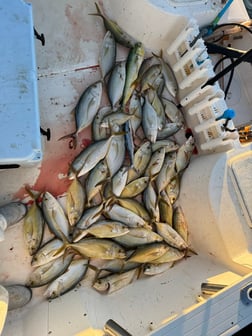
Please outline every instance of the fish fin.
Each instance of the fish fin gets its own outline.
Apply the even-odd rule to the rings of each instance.
[[[103,12],[102,14],[100,7],[99,6],[95,1],[95,5],[96,7],[97,13],[89,13],[88,15],[96,16],[100,16],[100,17],[104,18]]]

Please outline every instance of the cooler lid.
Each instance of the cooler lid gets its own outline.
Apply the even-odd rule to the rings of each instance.
[[[40,127],[37,86],[37,79],[35,55],[32,10],[31,5],[21,0],[13,0],[11,1],[2,1],[0,7],[0,29],[1,51],[0,76],[0,168],[6,168],[13,166],[24,166],[36,163],[41,160],[42,155],[41,144]]]

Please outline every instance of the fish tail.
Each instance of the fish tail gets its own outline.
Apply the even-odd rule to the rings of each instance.
[[[87,15],[98,16],[99,16],[103,18],[104,17],[103,13],[102,13],[100,8],[98,4],[95,2],[95,6],[96,6],[97,13],[90,13]]]

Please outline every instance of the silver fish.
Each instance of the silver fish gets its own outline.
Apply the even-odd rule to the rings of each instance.
[[[69,173],[69,178],[71,179],[77,174],[78,177],[85,175],[87,173],[96,166],[96,164],[100,161],[105,157],[107,153],[112,140],[113,136],[112,136],[107,139],[102,140],[93,143],[87,147],[82,151],[79,154],[73,161],[70,168]]]
[[[95,116],[95,117],[92,124],[92,137],[94,141],[97,141],[106,139],[109,133],[107,129],[102,127],[101,126],[103,118],[107,115],[111,113],[111,107],[106,106],[101,108],[100,108]]]
[[[145,171],[145,175],[150,177],[150,179],[157,176],[161,169],[162,168],[165,156],[165,149],[162,147],[153,153],[153,154]]]
[[[141,92],[143,92],[149,89],[154,88],[155,82],[158,76],[160,75],[161,71],[161,65],[159,64],[153,64],[142,74],[141,81],[140,86],[141,84]]]
[[[140,269],[136,268],[135,269],[120,273],[113,274],[102,278],[97,279],[93,285],[93,288],[102,293],[110,294],[123,288],[131,283],[138,278],[139,274],[139,270]]]
[[[31,265],[34,267],[40,266],[50,262],[51,261],[55,259],[64,253],[63,249],[62,252],[62,253],[57,256],[55,256],[55,252],[60,248],[63,246],[63,241],[57,238],[53,238],[53,239],[47,242],[34,254],[32,258]]]
[[[144,265],[143,273],[146,275],[150,276],[160,274],[166,271],[172,267],[173,267],[174,263],[175,262],[165,262],[167,263],[154,264],[148,263]]]
[[[188,244],[184,240],[177,232],[177,231],[172,228],[169,224],[165,223],[156,223],[157,231],[169,245],[178,249],[179,250],[185,250],[188,248]]]
[[[143,46],[141,42],[137,42],[134,46],[130,51],[127,58],[126,67],[126,79],[124,89],[122,105],[124,108],[132,95],[137,83],[136,82],[138,75],[139,70],[144,58],[145,51]]]
[[[158,198],[155,190],[154,189],[153,184],[150,182],[145,190],[144,189],[143,196],[143,200],[145,207],[150,214],[153,221],[160,221],[160,214],[158,204]]]
[[[176,104],[171,101],[167,100],[168,99],[163,98],[162,101],[164,105],[164,111],[167,117],[170,121],[174,123],[178,123],[184,126],[185,122],[184,117],[181,111],[176,105]]]
[[[109,171],[108,166],[106,160],[101,160],[90,172],[86,180],[85,186],[87,197],[87,206],[90,206],[92,200],[96,195],[102,191],[104,184],[106,180],[109,176]]]
[[[164,240],[163,239],[160,235],[153,231],[149,229],[143,228],[130,228],[128,233],[119,237],[116,237],[112,239],[114,240],[119,243],[119,244],[128,248],[132,248],[156,242],[160,242]]]
[[[136,134],[137,129],[140,127],[142,118],[142,108],[141,101],[137,93],[134,91],[129,101],[129,105],[128,107],[129,111],[128,111],[131,116],[129,123],[130,123],[133,136],[133,138]]]
[[[194,139],[191,135],[186,141],[179,149],[177,153],[176,164],[176,169],[177,173],[179,173],[187,167],[191,158],[195,145]]]
[[[114,66],[116,58],[116,43],[113,35],[109,29],[106,33],[102,42],[101,52],[100,54],[99,63],[101,71],[102,77],[103,82],[106,76],[107,76]]]
[[[157,139],[160,140],[166,139],[168,137],[172,136],[178,132],[181,128],[183,126],[179,123],[171,123],[169,122],[165,124],[163,129],[162,130],[158,130],[157,135]]]
[[[70,264],[73,258],[73,254],[68,254],[65,256],[61,256],[47,263],[40,266],[33,270],[29,277],[27,284],[27,286],[32,287],[39,287],[47,284],[52,281],[59,276],[64,273]]]
[[[98,81],[87,88],[81,96],[75,110],[76,126],[76,134],[80,133],[80,132],[91,124],[97,112],[101,102],[102,92],[102,82]]]
[[[111,177],[120,169],[124,161],[125,157],[125,138],[123,134],[121,135],[117,135],[113,137],[110,143],[108,150],[106,154],[106,160],[110,174]]]
[[[169,184],[173,177],[177,174],[175,169],[176,159],[176,152],[172,152],[174,153],[166,154],[166,155],[164,159],[163,164],[155,181],[158,193],[160,194],[161,191],[165,189],[168,184]]]
[[[105,208],[105,213],[108,218],[119,221],[124,223],[130,227],[145,227],[147,224],[145,220],[138,215],[132,211],[121,206],[116,204],[115,204],[110,207]]]
[[[142,125],[145,136],[151,143],[155,143],[156,139],[157,139],[158,129],[158,123],[157,114],[155,110],[149,101],[147,97],[145,97],[142,114]]]
[[[165,139],[163,140],[159,140],[152,144],[152,151],[154,152],[162,147],[166,148],[165,149],[165,152],[166,154],[172,152],[177,151],[179,147],[180,146],[173,141],[169,139]]]
[[[109,79],[108,82],[107,87],[109,99],[111,103],[113,111],[114,110],[116,110],[122,98],[126,77],[126,61],[121,61],[116,64],[113,69]]]
[[[76,229],[80,229],[82,230],[86,229],[100,218],[101,215],[103,210],[103,204],[101,204],[85,209],[82,216],[79,221],[76,225]]]
[[[146,263],[150,262],[160,257],[169,249],[168,245],[161,242],[157,242],[157,243],[146,244],[146,245],[138,247],[136,250],[128,260],[129,261],[131,262]]]
[[[87,270],[88,264],[88,260],[84,259],[76,259],[78,260],[73,260],[70,264],[66,272],[61,275],[54,280],[47,288],[44,294],[44,296],[48,299],[53,299],[58,297],[69,291],[75,287],[83,278],[84,277]]]
[[[151,104],[156,112],[157,118],[157,126],[158,130],[162,130],[165,125],[166,121],[165,110],[164,112],[164,107],[156,91],[152,89],[149,89],[148,92],[148,98]]]
[[[47,192],[44,193],[42,200],[42,208],[44,217],[46,221],[51,232],[53,232],[55,236],[61,239],[65,240],[65,239],[69,240],[70,238],[70,226],[68,220],[62,207],[58,201],[52,194],[47,191]]]
[[[79,220],[83,212],[86,198],[86,195],[83,187],[77,177],[76,176],[70,185],[67,191],[66,204],[67,215],[69,222],[71,226],[75,225]]]
[[[120,222],[116,221],[106,220],[100,220],[93,224],[86,230],[88,234],[90,234],[98,238],[110,238],[119,237],[124,235],[129,232],[129,227],[124,224]]]
[[[125,113],[119,110],[115,112],[113,112],[104,117],[100,125],[102,127],[107,128],[111,128],[115,125],[116,125],[120,126],[126,123],[131,117],[131,115]]]
[[[118,171],[113,177],[111,183],[112,191],[115,196],[120,197],[121,194],[127,182],[128,174],[128,167],[122,166]]]

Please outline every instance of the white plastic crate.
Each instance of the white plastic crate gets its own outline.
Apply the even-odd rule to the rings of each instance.
[[[245,188],[250,166],[251,145],[241,146],[235,141],[227,139],[227,145],[222,152],[195,156],[187,170],[181,185],[181,203],[189,224],[191,244],[199,255],[188,258],[174,267],[171,271],[150,279],[140,280],[121,291],[110,296],[103,296],[84,285],[51,302],[45,301],[40,288],[34,290],[33,299],[24,309],[8,314],[3,336],[58,335],[62,336],[83,335],[103,335],[103,327],[107,320],[112,318],[133,335],[144,336],[148,335],[195,336],[207,335],[211,336],[232,334],[251,322],[252,306],[241,301],[241,290],[248,285],[247,295],[251,291],[252,273],[251,253],[252,239],[249,225],[250,213],[246,212],[250,198],[249,188]],[[26,183],[31,185],[35,184],[35,188],[46,187],[57,195],[61,195],[64,186],[66,169],[75,152],[70,152],[65,143],[57,141],[60,136],[72,130],[73,122],[70,113],[77,99],[85,87],[100,76],[97,66],[98,53],[104,32],[101,28],[102,23],[87,14],[95,11],[93,1],[48,1],[32,0],[36,25],[46,36],[46,46],[37,45],[37,57],[39,68],[39,93],[41,108],[41,117],[44,123],[53,128],[52,142],[46,143],[45,154],[40,173],[20,168],[19,172],[3,172],[3,192],[2,201],[10,193],[16,197],[16,191]],[[186,1],[179,3],[177,12],[174,6],[175,1],[132,1],[104,0],[102,4],[105,11],[131,34],[136,34],[150,49],[165,50],[186,26],[189,21],[182,13],[188,12]],[[22,222],[6,232],[6,239],[0,246],[0,258],[1,266],[0,281],[25,282],[31,270],[29,257],[20,238],[22,234]],[[185,89],[181,98],[181,104],[186,112],[205,101],[208,97],[222,99],[219,85],[214,85],[199,90],[197,86]],[[221,1],[217,2],[215,8],[212,1],[194,1],[192,7],[202,18],[207,10],[206,18],[213,17],[220,8]],[[228,286],[210,298],[198,297],[201,293],[201,283],[208,281]],[[202,110],[187,116],[190,123],[191,117],[195,135],[208,131],[202,128],[198,134],[196,126],[203,125]],[[243,181],[235,181],[245,161],[247,166]],[[218,127],[217,121],[217,138],[212,140],[222,141],[225,136]],[[219,144],[215,142],[209,150],[214,153]],[[204,136],[200,144],[211,144]],[[122,49],[118,58],[125,58]],[[26,194],[17,193],[25,198]],[[63,159],[66,165],[61,166]]]

